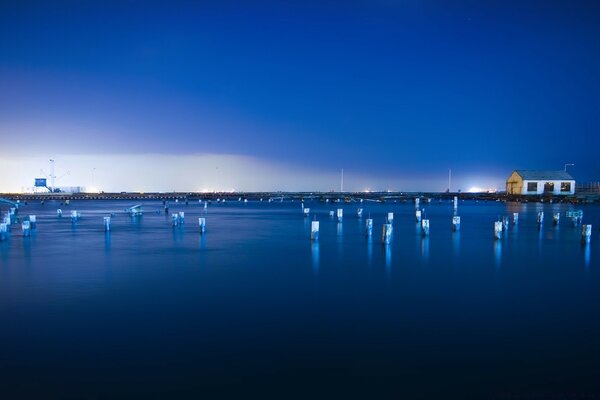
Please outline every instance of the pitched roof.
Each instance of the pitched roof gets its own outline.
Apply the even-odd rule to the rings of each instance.
[[[515,170],[515,172],[521,176],[523,180],[573,180],[573,177],[568,173],[564,171],[560,170],[556,171],[552,170]]]

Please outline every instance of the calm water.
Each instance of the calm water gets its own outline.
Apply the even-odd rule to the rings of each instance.
[[[357,204],[305,203],[322,223],[319,243],[309,241],[310,218],[303,218],[299,203],[214,203],[207,208],[207,235],[199,236],[197,218],[205,214],[199,203],[171,204],[170,212],[186,211],[186,227],[173,229],[159,202],[143,202],[146,213],[138,219],[120,213],[113,217],[111,234],[104,234],[101,218],[111,212],[122,212],[131,202],[78,202],[62,207],[65,217],[56,218],[57,203],[31,203],[21,208],[20,215],[37,214],[37,231],[29,238],[22,237],[20,226],[14,225],[11,239],[0,244],[0,398],[211,397],[265,395],[281,397],[448,398],[513,398],[518,395],[543,396],[550,394],[600,396],[600,207],[584,205],[584,222],[595,225],[590,245],[582,246],[579,228],[572,228],[563,214],[571,206],[464,202],[458,207],[462,221],[460,233],[451,233],[452,206],[449,202],[423,204],[431,223],[431,236],[423,240],[415,222],[413,204],[364,204],[363,220],[356,217]],[[493,240],[493,221],[512,212],[520,212],[520,220],[499,242]],[[381,224],[389,211],[395,214],[393,243],[387,247],[381,245]],[[370,241],[364,235],[364,218],[374,218],[374,234]],[[343,224],[329,218],[328,211],[344,207]],[[81,211],[82,219],[73,226],[68,216],[71,210]],[[545,210],[545,225],[537,230],[536,213]],[[552,226],[553,211],[563,211],[561,225]]]

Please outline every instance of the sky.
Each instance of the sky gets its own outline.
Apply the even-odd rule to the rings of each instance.
[[[15,1],[0,0],[0,192],[28,190],[35,178],[50,174],[49,158],[55,159],[56,185],[95,187],[105,191],[288,190],[328,191],[341,189],[341,168],[344,172],[344,190],[446,190],[449,168],[452,172],[451,189],[501,188],[513,169],[563,169],[565,163],[573,163],[569,170],[579,182],[600,181],[600,3],[571,1],[429,1],[425,0],[317,2],[273,1]]]

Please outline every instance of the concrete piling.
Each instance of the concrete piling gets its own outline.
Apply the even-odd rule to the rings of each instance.
[[[338,222],[342,222],[343,216],[343,209],[339,208],[337,210],[337,220]]]
[[[177,227],[179,224],[179,214],[177,213],[173,213],[172,216],[172,225],[173,227]]]
[[[310,208],[304,208],[303,206],[303,211],[304,217],[308,217],[310,213]]]
[[[201,234],[204,234],[206,231],[206,218],[202,217],[201,216],[198,220],[199,224],[199,229]]]
[[[421,221],[422,235],[425,236],[429,236],[430,226],[429,219],[424,219]]]
[[[391,223],[384,223],[382,229],[382,242],[385,246],[391,242],[392,232],[393,228]]]
[[[26,237],[30,236],[30,222],[28,221],[24,221],[22,224],[22,228],[23,236]]]
[[[501,239],[502,235],[503,225],[501,221],[496,221],[494,224],[494,236],[496,240],[497,240]]]
[[[358,218],[362,218],[363,212],[363,208],[358,208],[357,210],[357,214]]]
[[[334,211],[329,211],[329,217],[332,218],[333,218],[335,214]]]
[[[503,216],[505,217],[502,217],[502,225],[503,231],[507,231],[509,226],[509,218],[507,216]]]
[[[185,214],[182,210],[180,213],[179,211],[179,224],[182,225],[184,224],[185,218]]]
[[[584,243],[588,243],[590,241],[591,237],[592,229],[592,225],[590,224],[586,224],[582,226],[582,240]]]
[[[111,217],[109,216],[107,217],[103,217],[103,223],[105,232],[110,232],[111,228]]]
[[[57,217],[60,218],[61,218],[63,214],[62,209],[57,209]]]
[[[555,212],[553,215],[553,225],[558,225],[560,221],[560,212]]]
[[[394,217],[394,213],[392,212],[388,212],[387,215],[387,221],[389,224],[393,224]]]
[[[415,209],[417,209],[417,211],[420,207],[420,198],[416,197],[418,198],[415,198]]]
[[[461,220],[460,216],[454,216],[452,219],[452,231],[456,232],[460,230],[460,226]]]
[[[312,221],[311,224],[311,236],[310,236],[312,241],[317,241],[319,237],[319,221]]]
[[[371,235],[372,237],[373,224],[373,220],[370,218],[366,220],[366,225],[365,223],[366,231],[366,236],[370,237]]]
[[[457,210],[458,206],[458,197],[456,196],[454,196],[453,202],[453,206],[454,210]]]
[[[416,210],[415,214],[416,220],[417,223],[421,222],[422,217],[422,213],[421,210]]]
[[[513,212],[513,225],[517,225],[518,223],[519,217],[519,213],[515,212],[514,214]]]
[[[544,213],[543,211],[539,211],[537,217],[537,224],[539,225],[543,224],[544,217]]]
[[[37,229],[36,228],[36,219],[37,221],[36,215],[31,215],[29,216],[30,228],[33,230]]]
[[[5,223],[1,223],[0,226],[0,241],[3,241],[7,239],[8,235],[8,231],[7,224]]]
[[[79,219],[80,218],[80,214],[75,210],[74,210],[72,211],[71,212],[71,221],[72,223],[76,223]]]

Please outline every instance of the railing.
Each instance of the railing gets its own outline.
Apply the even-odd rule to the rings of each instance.
[[[595,193],[600,193],[600,182],[590,182],[586,183],[582,183],[582,184],[578,183],[576,186],[576,193],[578,194]]]

